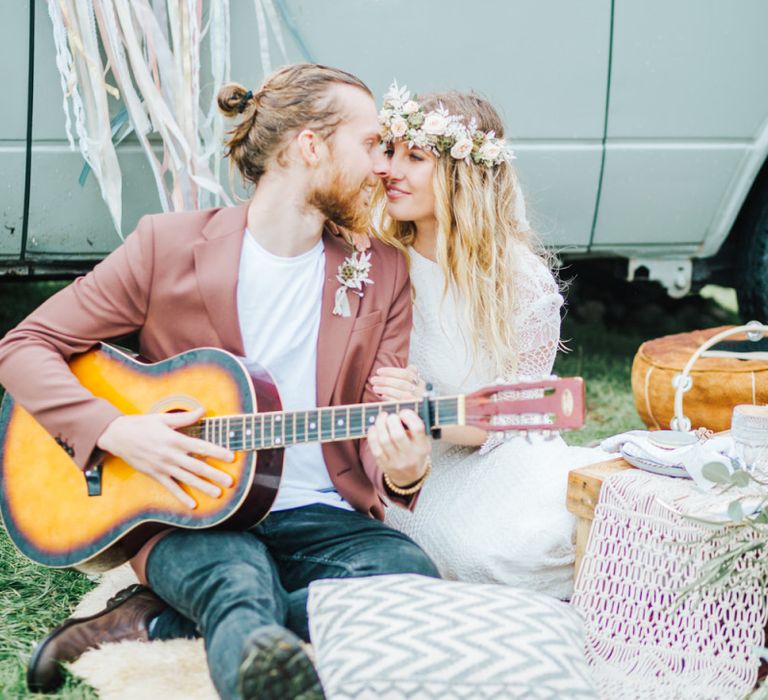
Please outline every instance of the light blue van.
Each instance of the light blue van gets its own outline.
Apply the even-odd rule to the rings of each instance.
[[[302,52],[292,33],[286,32],[290,60],[305,60],[306,52],[316,61],[345,68],[361,76],[380,95],[395,77],[418,93],[445,88],[476,89],[501,108],[514,146],[534,225],[547,242],[572,259],[605,259],[616,274],[659,281],[672,296],[682,296],[709,281],[736,287],[744,316],[768,319],[768,51],[768,2],[762,0],[317,0],[279,0],[292,17],[307,50]],[[6,69],[0,123],[0,275],[70,275],[88,268],[120,243],[93,176],[78,184],[83,159],[67,145],[51,27],[45,1],[15,0],[0,8],[0,44]],[[153,179],[138,144],[128,140],[118,147],[124,176],[123,230],[128,232],[143,213],[161,210]],[[233,80],[256,87],[261,80],[254,2],[231,0]]]

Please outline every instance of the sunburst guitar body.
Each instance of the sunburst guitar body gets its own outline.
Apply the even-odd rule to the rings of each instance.
[[[97,495],[89,495],[87,479],[63,446],[7,394],[0,408],[0,509],[6,529],[21,552],[36,562],[52,567],[73,566],[88,570],[106,570],[132,556],[149,537],[165,527],[205,528],[233,521],[232,526],[245,527],[257,523],[268,512],[278,488],[282,469],[282,449],[237,452],[234,463],[208,461],[234,478],[233,488],[224,489],[221,498],[212,498],[199,491],[189,491],[198,503],[195,509],[186,508],[155,480],[137,471],[116,457],[105,455],[102,463]],[[281,410],[277,390],[269,375],[256,369],[253,377],[233,355],[211,347],[194,350],[155,364],[142,364],[109,345],[74,358],[69,366],[81,383],[95,395],[105,399],[127,414],[189,410],[203,405],[207,416],[238,415]],[[248,518],[237,514],[247,505]]]

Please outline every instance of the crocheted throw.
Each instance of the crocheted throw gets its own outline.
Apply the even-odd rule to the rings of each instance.
[[[703,493],[690,482],[633,470],[611,476],[604,482],[572,603],[585,615],[587,634],[587,660],[593,667],[602,698],[688,698],[699,700],[710,698],[743,698],[755,684],[759,662],[755,648],[762,647],[766,615],[766,596],[759,584],[754,555],[742,560],[745,576],[738,588],[722,588],[699,597],[689,596],[677,607],[678,591],[698,578],[702,564],[724,552],[728,545],[716,534],[723,531],[690,520],[685,515],[711,518],[716,511],[724,511],[734,496],[732,492],[718,497]]]

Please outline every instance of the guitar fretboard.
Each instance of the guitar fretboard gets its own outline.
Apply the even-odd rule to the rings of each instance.
[[[381,412],[392,414],[404,409],[410,409],[420,414],[424,402],[397,402],[373,403],[327,407],[303,411],[254,413],[207,418],[198,423],[182,430],[187,434],[225,447],[234,451],[246,451],[278,448],[314,442],[332,442],[365,437],[369,428]],[[461,405],[463,397],[443,397],[427,400],[433,417],[432,429],[461,424]]]

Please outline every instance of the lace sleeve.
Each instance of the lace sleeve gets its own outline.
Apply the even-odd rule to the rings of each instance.
[[[510,361],[510,374],[514,374],[521,378],[535,378],[551,374],[560,338],[560,310],[564,302],[552,273],[536,258],[528,275],[527,284],[521,286],[516,307],[515,321],[518,332],[518,357]]]
[[[551,375],[560,338],[560,311],[563,300],[553,275],[543,262],[532,253],[526,250],[520,265],[520,283],[517,290],[517,299],[513,315],[518,335],[518,356],[510,359],[502,379],[506,381],[537,378]],[[480,454],[486,454],[504,441],[503,433],[491,432],[480,450]]]

